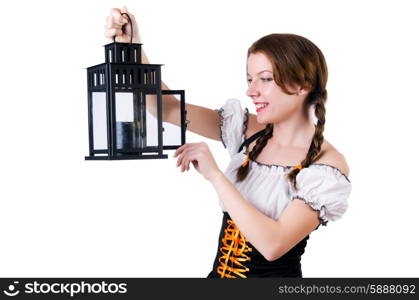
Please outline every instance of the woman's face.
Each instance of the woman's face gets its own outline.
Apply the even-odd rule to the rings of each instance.
[[[273,78],[273,69],[270,61],[265,54],[258,52],[249,56],[247,60],[247,74],[248,88],[246,95],[250,97],[255,105],[256,106],[257,118],[258,123],[264,124],[273,123],[278,123],[288,119],[292,115],[300,111],[302,102],[298,96],[286,94],[275,82]],[[287,86],[288,90],[293,93],[298,91]]]

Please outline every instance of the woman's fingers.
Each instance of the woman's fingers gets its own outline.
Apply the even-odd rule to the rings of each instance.
[[[105,37],[110,38],[121,36],[123,33],[121,29],[111,28],[113,29],[110,29],[106,30],[105,35]]]
[[[187,146],[189,145],[183,145],[177,149],[174,155],[174,157],[178,157],[176,167],[180,166],[181,168],[181,172],[183,172],[186,168],[187,163],[188,165],[188,156],[190,152],[190,147]]]
[[[121,10],[117,8],[112,8],[111,11],[111,15],[113,19],[113,22],[117,24],[122,26],[123,25],[127,23],[127,18],[126,18],[121,14]]]
[[[118,42],[127,43],[131,41],[134,43],[141,43],[141,40],[139,34],[138,26],[133,15],[129,13],[126,7],[121,8],[123,9],[115,8],[110,9],[110,15],[106,18],[105,23],[105,37],[112,39],[115,38],[115,41]],[[127,26],[129,23],[130,18],[132,26]]]
[[[184,159],[182,165],[181,171],[183,172],[184,171],[189,171],[190,167],[189,169],[190,162],[191,164],[192,158],[188,156],[185,158]]]
[[[190,164],[202,175],[207,179],[210,180],[213,175],[218,172],[218,168],[206,143],[202,142],[203,143],[195,143],[187,144],[183,145],[176,150],[173,157],[177,157],[177,162],[176,167],[181,166],[181,172],[188,171],[190,170]]]
[[[173,156],[178,158],[176,165],[176,167],[180,166],[181,168],[181,172],[190,170],[190,165],[191,163],[196,167],[194,168],[198,167],[198,163],[197,158],[199,157],[200,149],[200,144],[184,144],[176,150]]]
[[[105,28],[108,29],[116,28],[118,29],[122,29],[123,25],[121,25],[118,23],[114,22],[114,20],[112,16],[107,16],[106,19],[105,24]]]
[[[112,14],[106,17],[105,26],[105,37],[108,38],[112,39],[114,37],[124,36],[123,35],[122,27],[127,23],[127,19],[123,18],[118,8],[115,8],[111,9],[111,13]]]
[[[184,171],[189,171],[189,168],[190,160],[186,160],[184,166]]]
[[[190,169],[190,164],[195,162],[198,155],[198,151],[195,149],[191,149],[187,151],[182,159],[181,165],[182,165],[181,171],[183,172],[184,170],[189,171]]]
[[[125,6],[121,8],[121,13],[128,13],[129,14],[128,10],[127,10],[126,6]]]
[[[184,150],[182,150],[180,151],[174,154],[176,155],[173,156],[178,157],[176,165],[176,167],[180,166],[182,163],[183,157],[184,159],[185,154]],[[177,152],[179,150],[178,148]]]
[[[130,13],[129,12],[125,6],[121,9],[121,14],[124,13],[128,14],[131,20],[131,21],[135,21],[135,16]],[[128,21],[127,17],[124,15],[122,16]]]
[[[184,152],[179,156],[177,164],[177,168],[179,165],[181,168],[181,172],[182,172],[186,169],[186,165],[188,160],[187,156],[188,154],[188,152],[186,151]]]
[[[183,155],[179,155],[178,159],[177,160],[176,166],[177,168],[180,164],[181,166],[181,162],[183,158]]]
[[[188,148],[188,144],[185,144],[176,149],[175,153],[174,153],[173,157],[177,157],[179,155],[186,149],[187,146]]]

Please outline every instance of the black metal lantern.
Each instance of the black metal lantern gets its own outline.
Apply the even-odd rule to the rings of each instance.
[[[103,160],[167,158],[168,156],[162,153],[164,149],[176,149],[185,143],[186,117],[184,90],[161,90],[161,64],[141,64],[141,44],[133,43],[131,38],[131,43],[121,43],[115,42],[105,45],[105,63],[87,68],[88,88],[88,117],[89,139],[89,156],[85,156],[85,160]],[[180,95],[179,107],[180,114],[179,116],[180,126],[164,123],[162,118],[163,110],[162,95],[170,95]],[[154,104],[154,111],[150,112],[146,104]]]

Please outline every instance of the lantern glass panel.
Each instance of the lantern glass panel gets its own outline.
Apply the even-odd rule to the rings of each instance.
[[[158,124],[157,115],[155,116],[153,115],[158,113],[157,112],[157,107],[155,107],[155,112],[153,108],[153,112],[148,109],[146,109],[146,145],[149,147],[157,147],[158,145]],[[142,94],[145,96],[146,104],[151,105],[153,102],[155,106],[155,104],[157,100],[157,94],[149,91],[145,94]]]
[[[162,145],[165,146],[181,145],[181,127],[172,124],[167,122],[162,122],[162,137],[163,141]],[[158,123],[157,116],[153,115],[147,107],[146,120],[147,120],[146,129],[146,135],[147,133],[146,144],[147,146],[154,147],[158,146]],[[146,96],[146,102],[149,107],[156,103],[157,99],[157,94],[149,91],[147,91]],[[165,115],[164,95],[162,95],[162,115]],[[181,114],[175,117],[177,119],[172,119],[179,125],[181,121]],[[180,100],[179,102],[179,112],[180,110]],[[154,113],[158,110],[155,108],[156,111]],[[173,114],[171,117],[173,118]]]
[[[92,110],[93,132],[93,148],[96,150],[102,150],[107,149],[107,127],[106,104],[106,92],[92,92]]]
[[[163,146],[183,145],[182,144],[181,140],[182,132],[182,128],[179,126],[177,126],[167,122],[163,122]],[[172,113],[173,122],[174,121],[176,125],[177,124],[181,124],[181,115],[180,113],[174,117]],[[168,101],[166,102],[164,98],[168,96],[163,96],[163,113],[165,110],[165,103],[169,103]],[[180,106],[180,100],[178,103],[179,107],[178,109],[179,113],[181,111]]]
[[[115,97],[116,137],[117,151],[121,153],[133,153],[137,152],[144,147],[143,134],[143,121],[141,117],[144,108],[141,104],[139,97],[135,94],[131,92],[116,92]]]

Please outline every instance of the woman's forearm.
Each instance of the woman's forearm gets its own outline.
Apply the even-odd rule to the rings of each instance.
[[[225,208],[236,225],[250,243],[268,260],[275,256],[275,251],[278,247],[279,242],[278,225],[274,220],[264,215],[246,200],[237,189],[221,171],[219,174],[210,180]]]

